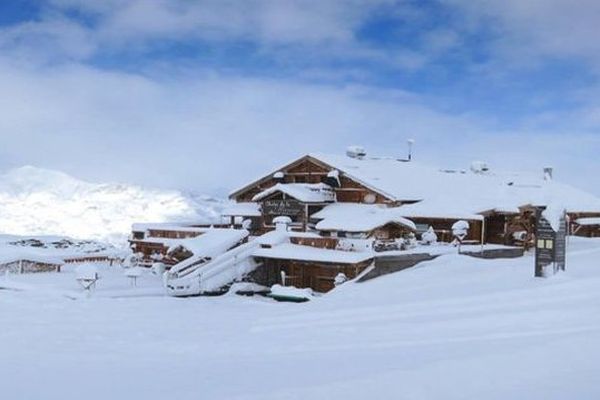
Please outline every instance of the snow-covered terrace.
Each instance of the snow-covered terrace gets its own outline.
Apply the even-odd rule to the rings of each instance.
[[[582,226],[600,226],[600,218],[580,218],[576,220],[575,219],[575,223]]]
[[[232,246],[246,238],[248,235],[248,231],[241,229],[226,229],[212,228],[214,229],[209,229],[203,234],[194,238],[180,239],[174,239],[170,241],[170,247],[179,246],[184,247],[193,253],[213,256],[224,252]]]
[[[327,206],[322,210],[312,215],[313,219],[321,221],[316,224],[316,230],[322,231],[369,232],[382,226],[393,223],[414,231],[416,227],[414,223],[402,215],[400,208],[389,208],[378,205],[371,205],[348,203],[337,203]]]
[[[198,227],[190,226],[193,224],[179,224],[171,222],[169,223],[134,223],[132,226],[132,231],[137,232],[146,232],[151,230],[158,231],[166,231],[189,232],[193,233],[196,232],[202,233],[210,228],[202,227]]]
[[[367,252],[354,252],[334,250],[323,249],[307,246],[288,243],[284,243],[268,248],[260,248],[254,251],[253,256],[275,259],[330,263],[349,264],[355,264],[366,261],[373,258],[373,253]]]

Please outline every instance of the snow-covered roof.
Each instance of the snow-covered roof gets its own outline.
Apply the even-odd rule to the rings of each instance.
[[[64,260],[58,257],[49,256],[27,252],[20,252],[16,251],[18,252],[0,254],[0,264],[7,264],[16,262],[21,261],[28,261],[43,264],[60,265],[64,264]]]
[[[253,256],[266,258],[318,262],[331,263],[354,264],[369,260],[373,257],[372,253],[366,252],[354,252],[334,250],[324,249],[309,246],[290,244],[292,243],[284,243],[271,248],[260,248],[254,251]]]
[[[600,218],[580,218],[575,220],[575,223],[582,226],[593,226],[600,225]]]
[[[197,263],[203,258],[208,259],[214,258],[224,253],[246,238],[249,234],[248,230],[240,229],[212,229],[198,237],[189,239],[180,239],[178,244],[184,247],[193,253],[192,256],[172,267],[171,272],[176,272],[181,271]]]
[[[191,223],[177,223],[169,222],[167,223],[136,223],[132,224],[132,231],[137,232],[145,232],[151,230],[171,231],[184,232],[203,232],[210,228],[193,227]]]
[[[253,197],[252,201],[259,201],[275,193],[280,192],[300,201],[308,203],[319,203],[335,201],[335,193],[330,186],[322,183],[315,184],[295,183],[287,183],[289,184],[279,183],[259,193]]]
[[[178,246],[182,246],[191,252],[195,255],[209,256],[211,257],[222,253],[226,251],[230,248],[244,239],[249,235],[248,231],[243,229],[227,229],[213,228],[198,236],[193,238],[170,240],[171,248]]]
[[[316,226],[316,230],[323,231],[369,232],[375,229],[390,223],[394,223],[415,231],[416,227],[413,222],[402,216],[400,207],[387,207],[379,205],[370,205],[350,203],[337,203],[326,206],[323,210],[313,214],[312,218],[321,220]]]
[[[552,179],[547,180],[540,169],[539,174],[504,172],[493,168],[484,170],[450,170],[433,167],[413,161],[406,162],[392,158],[378,158],[370,157],[354,158],[343,155],[313,153],[287,164],[292,166],[308,157],[326,167],[339,171],[339,175],[355,181],[394,202],[405,203],[403,216],[408,218],[427,217],[476,220],[481,218],[478,214],[495,210],[506,213],[518,213],[520,208],[527,205],[542,206],[557,209],[564,209],[570,212],[600,212],[600,198],[584,191]],[[269,175],[254,183],[232,192],[231,197],[253,187],[257,182],[272,177]]]
[[[220,213],[224,216],[235,216],[252,217],[256,217],[261,216],[260,204],[252,202],[243,202],[239,203],[233,203],[229,205]]]
[[[417,203],[401,205],[398,209],[398,213],[406,218],[431,218],[457,220],[475,220],[479,221],[484,219],[483,215],[477,214],[469,211],[468,204],[461,203],[459,204],[443,204],[442,202],[433,200],[424,200]]]
[[[420,205],[414,204],[414,215],[429,216],[433,213],[473,215],[491,209],[515,210],[524,205],[533,205],[561,207],[572,212],[591,212],[600,211],[600,198],[566,184],[560,183],[554,180],[545,180],[541,170],[539,176],[525,173],[504,173],[500,171],[477,173],[470,170],[443,170],[415,162],[404,162],[389,158],[353,158],[342,155],[312,154],[310,156],[328,165],[354,180],[394,201],[405,202],[423,201]]]

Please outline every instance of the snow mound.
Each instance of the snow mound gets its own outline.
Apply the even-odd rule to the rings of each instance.
[[[99,184],[82,181],[61,172],[26,166],[11,170],[0,176],[0,233],[16,235],[56,235],[98,240],[122,245],[130,231],[132,223],[142,221],[164,222],[171,221],[184,221],[213,222],[218,218],[220,209],[224,206],[224,202],[206,197],[194,196],[173,190],[160,190],[143,188],[139,186],[114,183],[105,183]]]

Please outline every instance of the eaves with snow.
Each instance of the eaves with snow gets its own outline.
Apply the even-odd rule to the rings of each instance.
[[[283,171],[306,160],[326,168],[354,181],[386,198],[390,204],[402,204],[400,217],[409,218],[428,217],[481,220],[484,213],[489,212],[518,213],[521,206],[545,206],[549,208],[565,210],[574,213],[589,213],[600,212],[600,198],[567,184],[550,179],[540,169],[539,174],[525,173],[512,173],[499,171],[470,169],[460,170],[446,170],[412,161],[408,162],[392,158],[358,157],[318,153],[312,153],[294,161],[278,170]],[[278,184],[256,195],[253,200],[257,201],[276,191],[286,191],[290,195],[315,201],[325,199],[322,197],[309,199],[310,192],[306,190],[310,185]],[[232,199],[257,183],[268,180],[272,173],[231,194]]]

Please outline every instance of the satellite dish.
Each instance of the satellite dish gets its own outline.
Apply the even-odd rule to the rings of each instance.
[[[374,204],[376,200],[376,196],[374,195],[375,194],[369,193],[365,195],[363,199],[364,203],[369,204]]]

